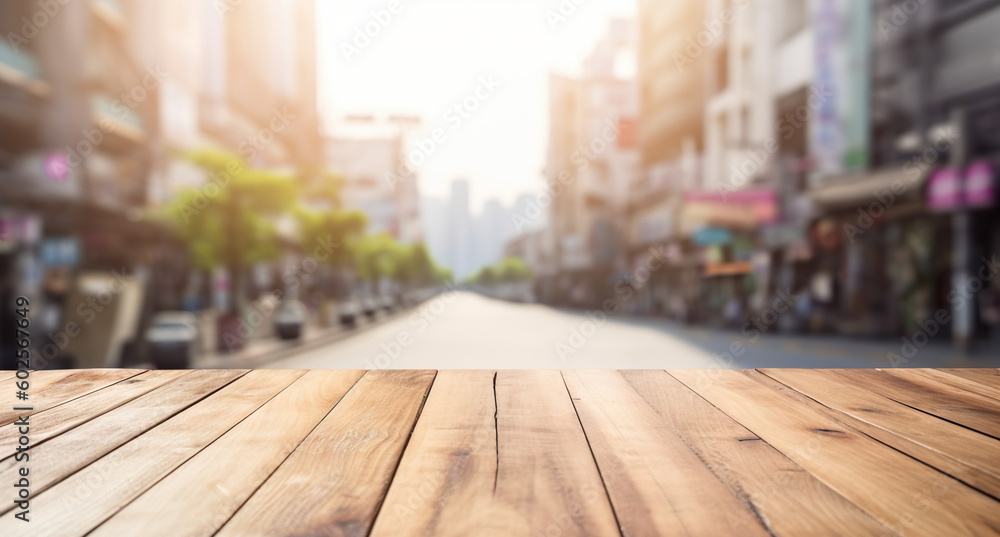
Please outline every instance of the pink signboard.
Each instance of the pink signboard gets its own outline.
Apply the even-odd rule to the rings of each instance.
[[[994,171],[991,162],[985,160],[972,163],[966,169],[964,180],[964,202],[967,207],[985,207],[990,206],[994,203],[995,189]]]
[[[730,191],[721,190],[705,191],[706,190],[689,192],[684,195],[685,201],[707,202],[737,204],[766,204],[775,203],[777,199],[777,194],[775,190],[771,189],[741,189]]]
[[[949,167],[939,169],[932,173],[928,180],[927,193],[927,203],[930,209],[940,211],[954,209],[962,205],[963,191],[960,169]]]

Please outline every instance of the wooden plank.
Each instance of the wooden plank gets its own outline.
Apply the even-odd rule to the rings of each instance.
[[[89,534],[93,537],[106,535],[116,537],[138,532],[147,537],[211,536],[221,527],[331,410],[365,372],[357,370],[313,370],[298,379],[252,414]]]
[[[32,494],[37,495],[56,483],[71,475],[227,384],[247,371],[227,370],[209,371],[192,371],[174,382],[155,390],[31,449],[30,456]],[[12,456],[0,462],[0,479],[15,479],[15,473],[24,461],[18,462]],[[0,514],[13,509],[14,504],[0,504]]]
[[[952,368],[939,369],[939,371],[957,376],[1000,390],[1000,370],[996,369],[984,368],[973,369],[973,368],[956,369]]]
[[[32,373],[29,377],[29,399],[22,403],[33,408],[28,414],[34,414],[59,405],[145,371],[138,369],[92,369],[86,370],[51,371]],[[25,412],[12,410],[10,406],[5,405],[0,411],[0,426],[9,424],[17,420],[19,416],[23,416]]]
[[[502,515],[489,520],[493,535],[528,535],[549,534],[572,535],[615,535],[619,533],[613,510],[574,407],[559,371],[499,371],[495,380],[497,442],[497,471],[494,498],[495,509]]]
[[[749,509],[734,496],[684,443],[656,411],[615,371],[564,371],[563,374],[613,505],[624,535],[686,535],[741,536],[768,535],[768,531]]]
[[[1000,406],[991,398],[969,392],[959,391],[937,380],[918,375],[910,375],[904,370],[885,370],[864,370],[834,371],[855,385],[928,413],[1000,439]]]
[[[510,514],[492,523],[503,535],[618,535],[619,531],[611,505],[579,419],[559,371],[507,371],[497,372],[496,387],[498,445],[497,449],[498,467],[494,497],[499,505]]]
[[[813,474],[850,501],[898,533],[909,536],[972,535],[994,535],[1000,528],[1000,511],[995,500],[879,442],[841,425],[809,406],[800,404],[782,392],[790,389],[755,371],[714,370],[709,382],[701,382],[705,372],[676,370],[669,373],[764,440]]]
[[[493,498],[497,475],[496,427],[496,398],[494,392],[495,371],[486,370],[443,370],[438,373],[372,529],[371,536],[397,537],[430,535],[464,537],[470,535],[502,535],[502,529],[494,526],[499,509]]]
[[[827,535],[878,536],[892,535],[891,531],[841,496],[817,478],[664,371],[645,371],[632,370],[620,372],[635,390],[654,408],[683,440],[729,489],[764,520],[775,536]]]
[[[854,387],[841,376],[830,371],[766,369],[761,372],[830,408],[842,413],[851,420],[848,424],[868,435],[995,497],[1000,499],[1000,441],[956,425],[863,389]]]
[[[33,448],[58,435],[143,395],[188,373],[187,371],[148,371],[133,377],[120,381],[76,399],[70,403],[32,414],[30,420],[30,437]],[[14,454],[19,435],[14,423],[0,427],[0,459]]]
[[[31,535],[68,537],[86,534],[276,395],[305,372],[295,370],[251,371],[208,397],[99,459],[34,497],[31,504]],[[0,522],[0,535],[10,534],[16,526],[13,517],[4,517]],[[41,460],[36,466],[43,467]]]
[[[222,536],[323,535],[366,536],[395,470],[424,400],[435,375],[434,371],[379,370],[367,372],[331,412],[216,535]]]
[[[890,370],[890,374],[897,375],[907,379],[914,378],[935,382],[948,387],[950,391],[970,393],[992,401],[994,406],[1000,407],[1000,389],[984,384],[933,369],[909,369],[905,370]]]

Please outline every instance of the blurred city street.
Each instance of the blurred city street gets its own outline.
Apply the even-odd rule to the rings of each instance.
[[[260,366],[399,368],[945,367],[991,365],[1000,344],[1000,0],[970,2],[805,0],[762,2],[596,2],[578,11],[574,2],[427,0],[423,2],[228,2],[109,0],[66,2],[0,1],[0,234],[0,334],[0,356],[0,370],[29,353],[37,369],[149,366],[166,369]]]
[[[569,311],[536,304],[511,303],[467,292],[457,292],[440,296],[361,333],[265,365],[270,368],[421,368],[616,369],[746,367],[860,368],[893,367],[886,355],[892,351],[901,355],[899,340],[847,340],[835,337],[763,335],[755,341],[737,331],[691,327],[655,318],[613,315],[600,324],[584,311]],[[993,353],[964,357],[945,342],[927,345],[898,367],[1000,367],[1000,355]],[[727,362],[734,344],[743,346],[744,350],[734,363]]]

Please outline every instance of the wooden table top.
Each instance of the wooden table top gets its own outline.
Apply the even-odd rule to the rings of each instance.
[[[207,370],[185,371],[91,370],[32,372],[28,402],[30,413],[0,408],[0,535],[7,536],[354,536],[600,536],[695,535],[702,536],[904,535],[925,536],[1000,535],[1000,369],[780,370],[563,371],[487,370]],[[28,524],[17,518],[15,483],[24,467],[29,468]],[[17,449],[25,431],[31,460],[19,461]],[[12,372],[0,372],[0,386],[14,395]],[[29,413],[27,431],[15,422]]]

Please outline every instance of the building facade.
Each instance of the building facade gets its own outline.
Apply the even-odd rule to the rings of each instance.
[[[606,291],[614,285],[614,276],[625,269],[625,237],[628,232],[625,222],[630,185],[639,172],[640,160],[636,128],[639,112],[638,93],[634,77],[635,53],[634,22],[627,20],[612,20],[606,34],[584,63],[580,79],[551,75],[549,85],[551,107],[549,148],[546,175],[551,201],[549,219],[556,243],[556,261],[555,294],[561,302],[574,305],[593,305],[601,302]]]

